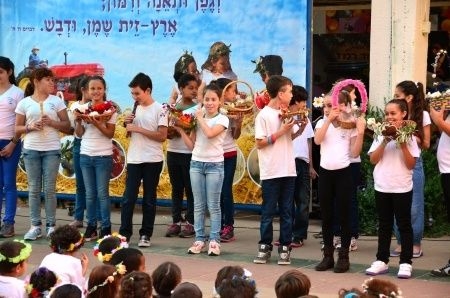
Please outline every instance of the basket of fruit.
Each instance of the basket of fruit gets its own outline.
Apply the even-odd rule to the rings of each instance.
[[[105,102],[94,104],[91,102],[81,105],[77,108],[74,111],[79,118],[88,122],[93,119],[100,120],[105,122],[109,120],[116,111],[114,104],[110,101],[105,101]]]
[[[175,104],[168,104],[163,104],[164,113],[168,113],[168,138],[171,139],[175,137],[180,137],[179,133],[176,131],[175,127],[182,128],[186,133],[190,133],[196,126],[196,120],[195,115],[187,113],[183,113],[183,111],[176,108]]]
[[[248,113],[252,113],[255,104],[253,91],[250,85],[243,81],[236,80],[229,83],[225,86],[222,92],[222,98],[224,98],[226,93],[229,88],[236,88],[236,98],[233,99],[233,101],[225,101],[223,105],[224,111],[227,114],[237,114],[241,113],[244,114]],[[241,91],[243,90],[238,91],[237,84],[243,84],[248,88],[247,92]]]
[[[443,109],[449,112],[450,108],[450,89],[445,90],[447,91],[441,92],[438,91],[433,93],[428,93],[425,98],[427,101],[430,107],[436,110],[440,110]]]
[[[369,118],[367,122],[367,127],[374,131],[374,137],[383,136],[395,140],[397,144],[406,143],[416,132],[416,122],[409,120],[404,120],[399,123],[391,123],[386,121],[382,122],[378,122],[373,118]]]

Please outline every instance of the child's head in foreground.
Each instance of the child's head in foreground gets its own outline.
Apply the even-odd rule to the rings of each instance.
[[[171,291],[180,283],[182,279],[181,270],[178,265],[172,262],[164,262],[155,269],[152,274],[152,278],[153,286],[156,292],[161,296],[167,297],[171,295]]]
[[[202,293],[199,287],[196,285],[192,283],[188,282],[184,282],[182,283],[181,283],[174,289],[172,293],[171,298],[202,298]]]
[[[25,273],[27,269],[28,258],[30,257],[32,250],[31,245],[23,241],[15,240],[13,241],[9,240],[1,243],[0,246],[0,275],[4,276],[19,277]]]
[[[114,253],[118,251],[123,248],[128,248],[128,244],[125,237],[119,234],[115,233],[115,234],[105,236],[104,238],[99,240],[94,248],[94,256],[96,256],[100,262],[105,264],[109,264]]]
[[[311,283],[309,278],[301,272],[297,270],[293,269],[294,270],[289,270],[282,274],[278,279],[275,284],[275,291],[277,298],[298,297],[308,295],[311,287]]]

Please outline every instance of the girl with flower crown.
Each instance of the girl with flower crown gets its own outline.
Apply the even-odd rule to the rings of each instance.
[[[93,268],[89,276],[88,289],[86,298],[97,298],[116,297],[122,278],[127,272],[125,265],[119,264],[115,266],[109,265],[100,265]]]
[[[59,281],[57,277],[54,272],[50,270],[45,267],[40,267],[32,273],[26,286],[26,290],[29,298],[43,298],[47,296],[51,290]]]
[[[5,241],[0,244],[0,297],[18,298],[22,298],[26,297],[25,282],[17,278],[21,276],[27,271],[28,258],[30,257],[32,249],[30,244],[17,240],[12,241]]]
[[[111,261],[112,255],[119,250],[123,248],[128,248],[128,243],[126,237],[121,235],[117,233],[113,233],[112,235],[108,235],[103,238],[98,240],[96,246],[94,246],[94,256],[96,256],[101,263],[107,264]]]
[[[81,254],[80,258],[76,257],[78,250],[84,245],[84,238],[75,226],[65,225],[56,228],[54,233],[51,234],[50,246],[53,252],[45,256],[39,267],[45,267],[55,272],[61,280],[61,283],[72,283],[77,285],[84,290],[85,287],[85,279],[84,277],[87,271],[89,262],[87,255],[83,253]]]
[[[178,86],[179,78],[184,74],[190,74],[196,77],[199,87],[202,83],[199,70],[197,69],[197,65],[195,59],[192,54],[185,51],[181,57],[179,58],[175,64],[173,77],[176,83],[172,90],[168,103],[173,104],[177,103],[182,97],[181,92]]]

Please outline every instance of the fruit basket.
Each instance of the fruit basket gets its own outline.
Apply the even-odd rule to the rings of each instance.
[[[106,101],[95,105],[90,102],[80,106],[74,110],[77,116],[83,120],[88,122],[94,119],[102,121],[107,122],[116,111],[116,109],[111,101]]]
[[[244,114],[253,113],[253,109],[255,104],[254,98],[254,94],[251,86],[247,83],[243,81],[237,80],[229,83],[223,88],[222,95],[222,99],[225,93],[228,89],[234,85],[242,84],[246,86],[248,92],[238,91],[235,100],[231,102],[224,102],[223,107],[225,113],[229,115],[232,114]]]
[[[431,108],[434,108],[435,110],[439,110],[443,108],[446,111],[450,111],[450,89],[448,89],[444,92],[439,92],[439,91],[432,93],[428,93],[425,98]]]
[[[374,131],[374,137],[383,136],[396,141],[397,144],[406,143],[416,132],[416,122],[409,120],[404,120],[400,123],[396,125],[385,121],[383,122],[376,122],[374,118],[369,118],[367,122],[367,127]]]

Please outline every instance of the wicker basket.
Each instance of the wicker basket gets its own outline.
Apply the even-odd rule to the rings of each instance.
[[[445,111],[449,111],[450,109],[450,96],[443,96],[441,97],[435,97],[431,98],[431,97],[426,98],[429,104],[430,108],[434,108],[436,110],[440,110],[442,107]]]
[[[342,121],[338,120],[338,125],[343,129],[352,129],[356,128],[356,122],[350,122]]]
[[[222,98],[223,98],[226,91],[229,87],[235,84],[237,85],[239,83],[243,84],[248,87],[249,91],[247,97],[250,96],[250,100],[249,100],[242,104],[233,103],[229,102],[225,102],[223,106],[227,111],[227,114],[248,114],[253,113],[253,109],[255,104],[254,101],[254,94],[252,88],[248,83],[244,81],[237,80],[229,83],[223,88],[222,94]]]

